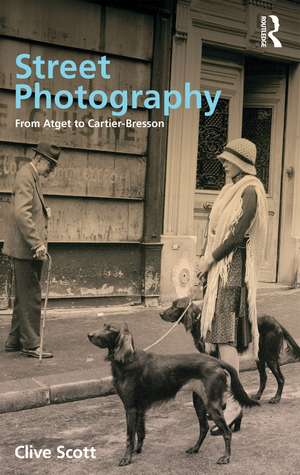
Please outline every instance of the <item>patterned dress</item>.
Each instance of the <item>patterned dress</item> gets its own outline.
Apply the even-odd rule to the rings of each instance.
[[[245,282],[245,275],[247,232],[254,217],[256,212],[257,198],[254,187],[248,186],[242,196],[242,214],[233,231],[223,243],[216,249],[212,253],[215,261],[219,261],[225,257],[233,251],[233,256],[228,273],[228,277],[226,285],[222,287],[220,279],[218,288],[215,311],[211,330],[207,335],[206,341],[215,344],[230,344],[236,347],[240,353],[246,350],[251,340],[251,326],[248,314],[247,289]]]

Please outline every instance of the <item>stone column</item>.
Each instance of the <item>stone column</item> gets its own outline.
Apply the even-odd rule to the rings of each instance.
[[[299,194],[300,186],[300,65],[298,64],[291,76],[291,82],[293,82],[294,88],[294,101],[293,103],[296,108],[294,111],[294,154],[295,166],[294,187],[292,225],[292,238],[296,239],[295,254],[295,287],[300,287],[300,192]]]
[[[160,238],[163,227],[164,198],[167,140],[167,127],[163,128],[149,128],[149,134],[144,209],[144,220],[143,241],[141,245],[142,273],[142,301],[147,305],[157,305],[160,294],[160,288],[161,254],[162,245]],[[173,10],[165,11],[155,16],[154,48],[151,83],[151,89],[159,91],[162,97],[163,91],[169,88],[169,81],[171,57],[172,29]],[[166,120],[162,108],[151,110],[149,118],[154,121]]]
[[[278,282],[288,283],[292,283],[299,287],[300,283],[300,222],[299,218],[300,210],[300,148],[300,65],[290,65],[288,90],[287,107],[286,127],[284,149],[284,159],[282,189],[282,207],[278,277]]]
[[[196,252],[196,238],[193,227],[193,215],[197,157],[199,111],[194,105],[190,110],[183,107],[171,112],[169,122],[165,199],[164,230],[160,240],[163,244],[161,268],[161,301],[165,302],[190,294],[194,281],[194,267]],[[200,89],[201,43],[197,33],[193,29],[189,0],[179,0],[177,5],[176,30],[173,39],[173,47],[171,73],[171,89],[179,90],[184,98],[184,88],[185,82],[191,82],[191,89]]]

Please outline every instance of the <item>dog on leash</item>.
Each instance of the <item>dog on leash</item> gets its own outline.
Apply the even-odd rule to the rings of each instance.
[[[259,388],[256,394],[253,398],[259,401],[265,389],[267,380],[266,365],[268,366],[275,377],[277,382],[277,389],[276,393],[268,402],[274,404],[280,402],[285,380],[280,368],[279,360],[284,341],[285,341],[296,360],[300,360],[300,348],[292,337],[284,327],[274,318],[268,315],[258,316],[259,346],[258,360],[256,363],[260,378],[260,383]],[[201,335],[200,323],[201,315],[201,309],[196,304],[192,303],[181,321],[187,331],[191,333],[195,346],[200,353],[205,352],[205,345]],[[160,314],[162,319],[169,322],[176,322],[190,302],[188,298],[181,298],[174,301],[170,307]]]
[[[223,396],[227,386],[226,381],[226,376],[229,372],[231,383],[231,390],[235,399],[244,407],[252,407],[259,404],[248,397],[240,381],[236,370],[224,362],[206,354],[172,355],[158,355],[135,350],[133,339],[126,323],[123,327],[108,324],[104,324],[103,330],[88,334],[89,341],[100,348],[107,348],[108,352],[107,358],[111,363],[114,386],[125,408],[127,425],[127,442],[125,452],[119,463],[120,467],[131,463],[133,453],[141,453],[145,436],[145,413],[154,403],[161,403],[175,397],[179,390],[185,387],[191,390],[193,394],[193,402],[200,428],[199,436],[195,445],[186,451],[190,455],[198,452],[208,432],[207,411],[221,432],[225,443],[225,454],[218,459],[217,464],[229,464],[231,452],[231,432],[224,419],[222,410]]]

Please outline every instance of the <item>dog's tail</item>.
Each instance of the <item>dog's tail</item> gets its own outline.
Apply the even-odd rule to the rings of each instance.
[[[231,391],[234,398],[239,402],[241,406],[246,407],[251,407],[260,405],[257,401],[250,398],[246,392],[240,381],[237,371],[230,365],[221,360],[220,359],[220,364],[222,368],[226,370],[230,374],[231,380]]]
[[[290,334],[285,328],[284,326],[279,323],[280,326],[283,333],[284,339],[287,341],[289,349],[290,349],[293,354],[294,357],[298,360],[300,360],[300,347]]]

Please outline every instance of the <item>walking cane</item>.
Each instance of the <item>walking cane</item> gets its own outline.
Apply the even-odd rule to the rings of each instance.
[[[50,281],[51,274],[52,260],[50,255],[47,251],[46,256],[48,261],[47,278],[46,289],[46,293],[44,303],[44,307],[41,322],[41,328],[40,335],[41,333],[40,343],[40,347],[39,362],[41,363],[42,359],[43,349],[44,339],[45,327],[47,310]]]

